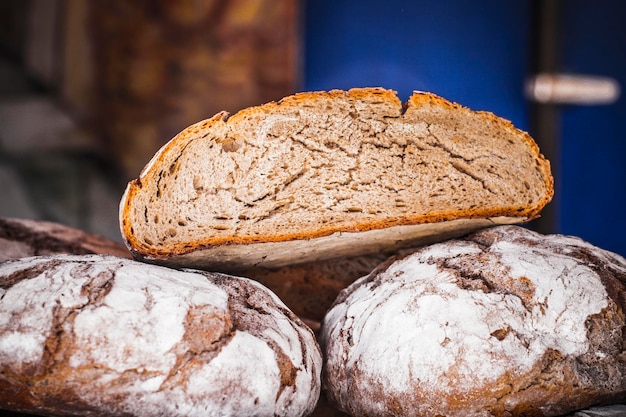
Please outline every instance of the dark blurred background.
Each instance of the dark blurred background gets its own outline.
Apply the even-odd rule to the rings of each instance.
[[[223,110],[232,111],[280,98],[297,91],[377,85],[396,90],[404,102],[414,90],[430,91],[474,109],[490,111],[512,121],[517,127],[530,132],[552,163],[556,182],[556,196],[541,218],[529,226],[539,231],[573,234],[600,246],[626,256],[626,130],[620,124],[626,117],[626,100],[620,92],[626,84],[626,3],[619,0],[584,1],[580,0],[475,1],[465,0],[372,1],[288,0],[109,0],[105,2],[84,0],[1,0],[0,5],[0,184],[4,191],[0,204],[0,216],[28,217],[56,221],[118,239],[117,206],[126,182],[135,177],[158,148],[186,126]]]

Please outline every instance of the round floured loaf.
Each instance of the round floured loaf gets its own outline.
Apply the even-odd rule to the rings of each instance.
[[[596,404],[623,401],[626,397],[626,338],[625,329],[626,259],[575,238],[558,235],[544,236],[517,226],[502,226],[478,232],[460,240],[452,240],[423,248],[406,257],[386,263],[342,292],[322,323],[321,341],[326,360],[322,381],[331,399],[352,415],[383,416],[555,416]]]
[[[73,256],[59,255],[8,261],[0,265],[0,409],[50,415],[130,416],[298,416],[311,414],[319,397],[320,386],[321,354],[313,333],[272,293],[254,281],[225,275],[175,270],[110,256],[96,255]]]

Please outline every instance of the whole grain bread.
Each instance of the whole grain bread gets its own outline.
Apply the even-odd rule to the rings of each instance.
[[[559,235],[541,235],[518,226],[500,226],[476,232],[462,239],[455,239],[425,247],[403,258],[391,260],[342,291],[322,323],[321,340],[325,359],[323,385],[330,399],[352,415],[383,416],[509,417],[522,416],[557,416],[595,405],[620,403],[626,396],[626,259],[576,238]]]
[[[244,265],[272,267],[336,257],[361,255],[460,236],[478,228],[501,224],[521,223],[536,217],[553,196],[553,182],[549,165],[530,136],[492,113],[472,110],[429,93],[415,92],[404,107],[395,92],[379,88],[362,88],[346,91],[312,92],[302,93],[260,106],[245,109],[231,116],[223,112],[187,128],[162,148],[145,167],[138,179],[130,182],[120,204],[120,227],[126,243],[137,258],[155,262],[224,270]]]
[[[106,255],[53,255],[17,259],[0,264],[0,409],[43,415],[70,416],[204,416],[208,415],[255,416],[303,416],[312,413],[319,396],[322,359],[314,334],[271,292],[255,281],[226,275],[188,270],[182,271]]]

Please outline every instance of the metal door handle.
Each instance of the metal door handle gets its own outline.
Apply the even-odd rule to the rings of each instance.
[[[544,73],[540,73],[526,80],[525,91],[527,98],[541,103],[587,105],[598,105],[614,103],[620,97],[620,86],[617,80],[607,77],[576,74]]]

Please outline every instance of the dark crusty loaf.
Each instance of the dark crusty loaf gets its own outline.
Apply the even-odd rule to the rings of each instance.
[[[94,233],[90,233],[58,223],[40,220],[12,218],[0,218],[0,262],[6,260],[39,255],[62,254],[108,254],[122,257],[131,258],[131,254],[123,244]]]
[[[321,355],[313,334],[273,293],[254,281],[225,275],[176,270],[104,255],[57,256],[24,258],[0,264],[0,409],[48,415],[125,416],[249,416],[298,416],[311,414],[318,399],[320,387]]]
[[[322,348],[326,357],[322,381],[331,399],[353,415],[382,416],[461,416],[465,417],[520,416],[556,416],[596,404],[625,401],[626,392],[626,259],[591,245],[577,238],[558,235],[543,236],[517,226],[501,226],[477,232],[463,239],[451,240],[420,249],[408,256],[383,265],[342,292],[326,316],[321,329]]]
[[[317,330],[326,313],[340,292],[354,281],[368,274],[380,264],[390,257],[391,253],[378,254],[339,258],[273,268],[249,268],[240,271],[241,276],[251,278],[260,282],[271,290],[299,317],[307,322],[312,329]]]
[[[271,267],[336,257],[359,255],[446,239],[486,226],[524,222],[537,216],[554,194],[550,168],[530,136],[507,121],[486,112],[476,112],[432,94],[415,92],[404,107],[394,92],[376,87],[340,91],[300,93],[271,103],[242,110],[229,118],[225,112],[189,127],[164,146],[145,167],[138,179],[129,183],[120,205],[120,222],[123,238],[138,259],[226,271],[241,265]]]

